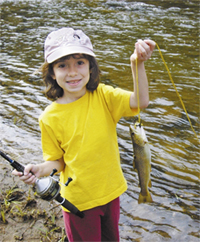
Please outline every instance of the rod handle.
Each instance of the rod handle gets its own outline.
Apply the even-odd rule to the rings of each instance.
[[[24,173],[24,169],[25,167],[16,161],[15,161],[10,165],[18,171]]]
[[[59,202],[61,205],[67,209],[72,213],[76,215],[81,218],[84,218],[84,213],[78,210],[78,208],[76,207],[71,203],[67,200],[65,198],[61,197],[60,193],[56,196],[55,200]]]
[[[20,172],[24,172],[24,166],[19,163],[18,162],[13,160],[6,155],[6,154],[1,151],[0,150],[0,155],[5,159],[8,161],[9,161],[10,165],[18,171]]]

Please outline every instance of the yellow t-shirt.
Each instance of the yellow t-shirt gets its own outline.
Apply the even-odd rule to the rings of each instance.
[[[132,116],[137,114],[137,110],[130,109],[130,98],[131,92],[126,91],[119,88],[115,89],[107,85],[99,84],[98,88],[93,93],[88,91],[84,96],[74,102],[66,104],[59,104],[55,102],[48,106],[40,117],[39,120],[41,131],[43,155],[44,160],[56,160],[63,157],[66,165],[64,170],[60,173],[60,182],[65,183],[70,176],[73,180],[67,187],[61,186],[61,195],[71,202],[81,211],[89,209],[106,204],[118,197],[127,190],[127,184],[122,172],[119,153],[116,129],[116,124],[122,116]]]

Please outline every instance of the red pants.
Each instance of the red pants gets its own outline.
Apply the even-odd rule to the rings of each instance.
[[[84,218],[80,218],[73,214],[63,211],[64,222],[67,235],[69,242],[92,241],[92,242],[99,241],[106,241],[119,242],[119,231],[118,224],[119,220],[120,210],[119,197],[108,204],[84,211],[85,216]]]

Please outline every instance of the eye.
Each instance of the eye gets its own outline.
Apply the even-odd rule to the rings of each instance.
[[[84,63],[84,61],[80,60],[76,63],[79,65],[83,65]]]
[[[62,63],[58,65],[58,68],[64,68],[66,66],[64,65],[66,64]]]

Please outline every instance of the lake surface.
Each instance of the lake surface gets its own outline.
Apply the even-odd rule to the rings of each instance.
[[[136,119],[132,118],[122,118],[117,127],[118,136],[122,167],[129,186],[127,191],[121,197],[120,237],[122,241],[139,241],[144,242],[155,241],[180,241],[195,242],[199,240],[199,151],[199,89],[199,1],[192,0],[132,1],[123,1],[103,0],[89,1],[31,0],[27,1],[1,0],[1,59],[0,82],[0,148],[14,159],[26,164],[30,162],[42,162],[42,152],[40,144],[40,131],[38,125],[38,117],[50,102],[42,95],[43,85],[40,76],[33,74],[43,62],[43,42],[49,32],[58,28],[69,26],[82,29],[91,38],[102,73],[102,82],[132,91],[132,81],[129,58],[133,51],[135,42],[139,39],[150,38],[156,41],[160,47],[173,79],[186,107],[194,129],[198,136],[197,140],[192,130],[157,49],[154,52],[152,57],[146,64],[146,69],[149,81],[150,101],[149,107],[141,111],[141,118],[150,144],[152,155],[152,169],[151,174],[152,186],[151,191],[154,202],[150,204],[137,204],[139,192],[137,173],[132,169],[133,157],[133,151],[129,131],[129,125]],[[0,159],[1,163],[6,164],[4,160]]]

